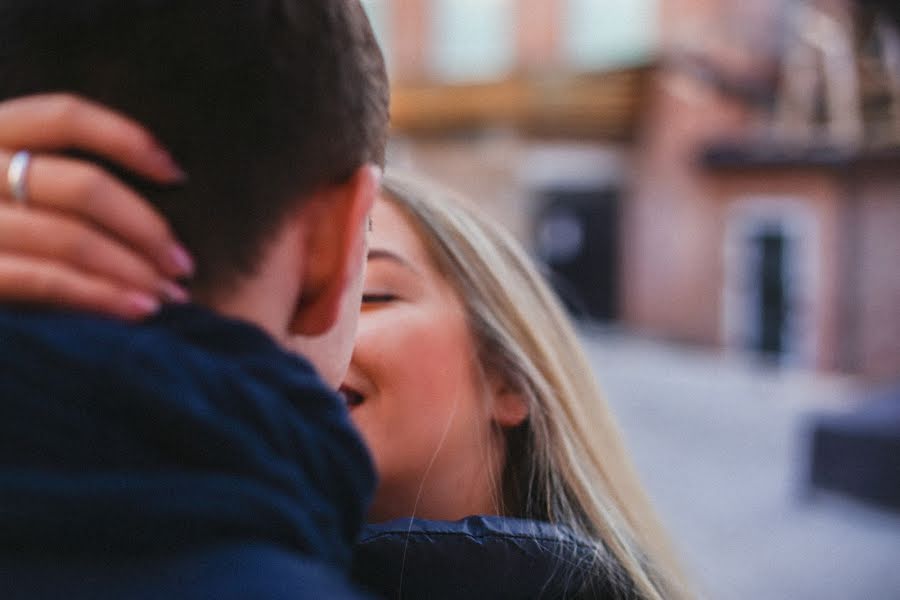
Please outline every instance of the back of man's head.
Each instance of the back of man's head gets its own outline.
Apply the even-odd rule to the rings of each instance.
[[[176,190],[143,190],[162,212],[197,259],[196,290],[214,295],[255,270],[265,245],[291,209],[316,188],[344,180],[366,163],[382,164],[386,134],[388,91],[383,62],[365,15],[356,0],[5,0],[0,7],[0,99],[37,92],[70,91],[113,107],[147,125],[190,176],[187,184]]]

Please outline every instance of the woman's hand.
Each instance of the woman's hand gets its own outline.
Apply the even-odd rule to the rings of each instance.
[[[92,163],[51,154],[56,150],[82,150],[110,161],[161,185],[179,183],[185,176],[167,153],[139,124],[97,104],[64,93],[26,97],[0,103],[0,295],[0,301],[17,301],[97,312],[130,319],[142,318],[157,311],[162,300],[185,301],[188,295],[175,281],[192,273],[193,265],[190,256],[176,241],[166,221],[135,192]],[[26,176],[27,201],[24,207],[12,200],[7,178],[10,159],[20,149],[33,153]]]

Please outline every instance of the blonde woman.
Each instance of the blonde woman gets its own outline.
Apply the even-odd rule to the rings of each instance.
[[[357,546],[355,578],[373,591],[391,597],[597,597],[662,599],[687,597],[665,538],[633,470],[611,414],[595,382],[571,324],[527,255],[507,233],[447,192],[411,176],[389,173],[375,210],[355,350],[341,389],[374,459],[381,480],[370,513],[371,524]],[[17,226],[7,225],[7,253],[13,252],[20,270],[31,264],[44,270],[42,289],[32,290],[18,281],[14,292],[0,260],[0,296],[75,306],[130,317],[110,309],[116,294],[134,293],[116,272],[93,265],[89,270],[71,253],[47,250],[33,240],[15,245]],[[129,223],[104,243],[125,246],[150,268],[161,262],[134,240],[139,224]],[[98,219],[81,202],[66,202],[67,227],[89,227]],[[46,281],[61,280],[67,278],[48,295]],[[50,196],[40,203],[53,207]]]
[[[388,173],[384,181],[382,199],[376,206],[358,336],[347,379],[351,391],[363,381],[371,355],[392,356],[391,371],[383,371],[388,381],[404,381],[409,392],[404,403],[395,394],[388,408],[358,392],[351,403],[351,415],[370,444],[382,480],[373,510],[377,520],[413,514],[424,518],[450,520],[473,514],[501,515],[561,525],[573,533],[576,579],[589,582],[591,570],[622,579],[610,587],[624,597],[675,598],[683,596],[668,546],[623,447],[618,429],[598,388],[570,321],[528,256],[506,231],[481,216],[463,200],[413,176]],[[425,365],[436,332],[452,328],[457,318],[459,332],[439,348],[440,365]],[[400,348],[390,347],[390,331],[404,331]],[[434,400],[425,406],[416,392],[429,386]],[[423,422],[445,429],[423,436]],[[377,258],[390,253],[397,259]],[[418,461],[414,468],[401,468]]]

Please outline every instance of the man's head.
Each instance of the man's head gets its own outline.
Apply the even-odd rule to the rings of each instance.
[[[371,190],[370,167],[382,165],[387,128],[388,86],[382,58],[364,13],[356,0],[257,0],[239,3],[216,0],[7,0],[0,8],[0,99],[37,92],[68,91],[102,102],[146,124],[189,175],[188,183],[177,189],[140,189],[167,218],[197,260],[194,290],[201,298],[221,298],[259,274],[273,241],[300,212],[306,219],[305,237],[311,250],[342,247],[331,259],[349,262],[358,251],[360,211],[340,204]],[[298,324],[303,333],[316,334],[327,329],[327,323],[310,323],[330,312],[319,308],[307,319],[301,313]],[[326,293],[301,282],[294,300],[302,310],[310,305],[310,290],[337,302],[335,289]],[[324,266],[303,262],[303,274],[283,273],[284,277],[322,274]],[[352,267],[348,272],[334,270],[343,287],[357,276]],[[328,234],[352,229],[349,238],[329,242]],[[309,226],[317,219],[329,227],[313,236]]]
[[[150,199],[163,211],[198,260],[197,288],[213,292],[252,272],[266,242],[283,219],[305,196],[323,186],[349,180],[360,165],[382,163],[387,125],[387,84],[382,59],[364,13],[354,0],[257,0],[250,2],[162,0],[9,0],[0,9],[0,98],[44,91],[71,91],[118,109],[147,125],[188,173],[189,181],[182,189],[150,192]]]

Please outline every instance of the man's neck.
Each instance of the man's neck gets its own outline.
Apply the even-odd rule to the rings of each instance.
[[[285,343],[289,335],[289,327],[302,286],[303,258],[298,250],[302,247],[298,236],[303,234],[295,227],[287,226],[267,247],[263,258],[252,275],[242,280],[226,295],[210,299],[204,303],[223,315],[252,323],[263,329],[279,342]]]

